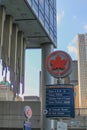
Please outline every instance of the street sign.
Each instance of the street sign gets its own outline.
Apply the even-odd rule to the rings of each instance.
[[[31,130],[31,124],[29,122],[25,121],[24,126],[24,130]]]
[[[30,106],[25,106],[24,109],[24,113],[25,115],[29,120],[32,116],[32,108],[31,110]]]
[[[46,90],[46,108],[47,112],[46,117],[73,117],[75,116],[74,109],[74,90],[73,85],[57,84],[59,85],[47,85]]]

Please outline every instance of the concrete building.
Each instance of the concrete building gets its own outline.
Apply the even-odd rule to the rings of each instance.
[[[77,37],[77,51],[78,65],[78,83],[79,87],[80,99],[80,107],[83,108],[87,108],[87,34],[78,34]]]
[[[65,83],[69,83],[74,85],[74,89],[75,97],[74,95],[75,99],[74,97],[75,101],[75,108],[80,108],[80,98],[79,91],[78,78],[78,64],[77,60],[73,60],[75,61],[72,61],[72,70],[71,74],[67,77],[66,77],[64,81]]]
[[[75,60],[73,61],[72,62],[72,70],[70,74],[69,76],[68,74],[68,76],[64,78],[64,83],[69,83],[75,85],[73,86],[78,85],[78,68],[77,61]]]
[[[76,60],[73,60],[72,63],[72,70],[70,74],[71,75],[69,75],[66,77],[61,79],[61,83],[68,84],[73,84],[74,86],[75,100],[75,108],[80,108],[79,94],[79,90],[78,81],[78,65]],[[57,80],[59,79],[54,79],[54,83],[57,83]]]
[[[70,75],[69,74],[70,83],[74,85],[74,86],[78,85],[78,62],[75,60],[73,60],[72,65],[72,71]]]
[[[0,58],[2,61],[2,67],[3,65],[2,73],[2,75],[4,70],[5,72],[5,76],[7,76],[7,70],[9,70],[10,74],[10,79],[12,86],[13,84],[14,100],[16,95],[18,96],[20,92],[20,82],[22,85],[22,95],[24,92],[24,71],[25,63],[24,65],[25,57],[25,50],[27,49],[34,48],[41,48],[42,52],[42,67],[41,72],[42,70],[42,75],[41,96],[42,94],[41,101],[41,117],[40,115],[41,126],[37,125],[43,130],[50,130],[51,128],[51,122],[48,118],[47,120],[43,112],[45,109],[45,102],[46,84],[50,84],[53,82],[52,77],[48,73],[45,67],[45,64],[46,58],[53,49],[57,47],[57,40],[56,13],[56,0],[0,0]],[[22,125],[16,125],[19,122],[16,122],[15,117],[13,114],[11,117],[9,116],[11,112],[15,113],[15,109],[14,112],[13,112],[11,106],[10,108],[10,104],[13,108],[14,104],[17,106],[14,102],[7,102],[7,107],[9,106],[7,113],[4,114],[7,114],[2,116],[1,119],[2,123],[0,125],[0,129],[12,129],[13,125],[13,123],[8,121],[10,121],[14,120],[14,129],[19,129],[19,126],[22,130]],[[1,102],[1,106],[5,106],[4,102]],[[6,111],[2,109],[1,109],[1,113],[3,113],[2,111]],[[36,128],[36,126],[32,126],[32,128]],[[34,108],[37,106],[34,103],[35,107]],[[5,119],[5,116],[7,120],[3,120]],[[19,112],[19,108],[18,106],[18,110]],[[34,122],[33,125],[35,125]],[[21,116],[17,117],[18,118]]]

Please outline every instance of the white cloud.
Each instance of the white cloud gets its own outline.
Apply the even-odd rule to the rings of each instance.
[[[72,45],[70,45],[67,47],[69,52],[71,53],[75,53],[76,51],[76,47]]]
[[[87,24],[85,25],[84,26],[85,31],[87,31]]]
[[[61,10],[63,11],[59,14],[57,14],[57,23],[59,24],[63,18],[64,16],[64,10]]]
[[[68,51],[72,56],[73,57],[76,59],[76,37],[74,37],[68,45],[67,47]]]

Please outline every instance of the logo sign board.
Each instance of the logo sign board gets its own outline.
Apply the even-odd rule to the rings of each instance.
[[[25,106],[24,109],[24,113],[26,118],[30,119],[32,116],[32,108],[31,110],[30,106]]]
[[[47,112],[46,117],[73,117],[75,116],[74,109],[74,89],[73,85],[57,84],[59,85],[47,85],[46,90],[46,108]]]
[[[62,51],[55,51],[53,52],[49,55],[48,56],[46,60],[46,67],[49,73],[53,76],[57,78],[61,77],[61,78],[66,76],[70,74],[72,66],[72,62],[71,58],[66,52]]]

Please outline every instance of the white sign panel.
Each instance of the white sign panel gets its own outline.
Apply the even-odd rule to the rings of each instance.
[[[58,122],[57,126],[57,130],[67,130],[67,123],[65,123],[61,121],[59,122]]]

